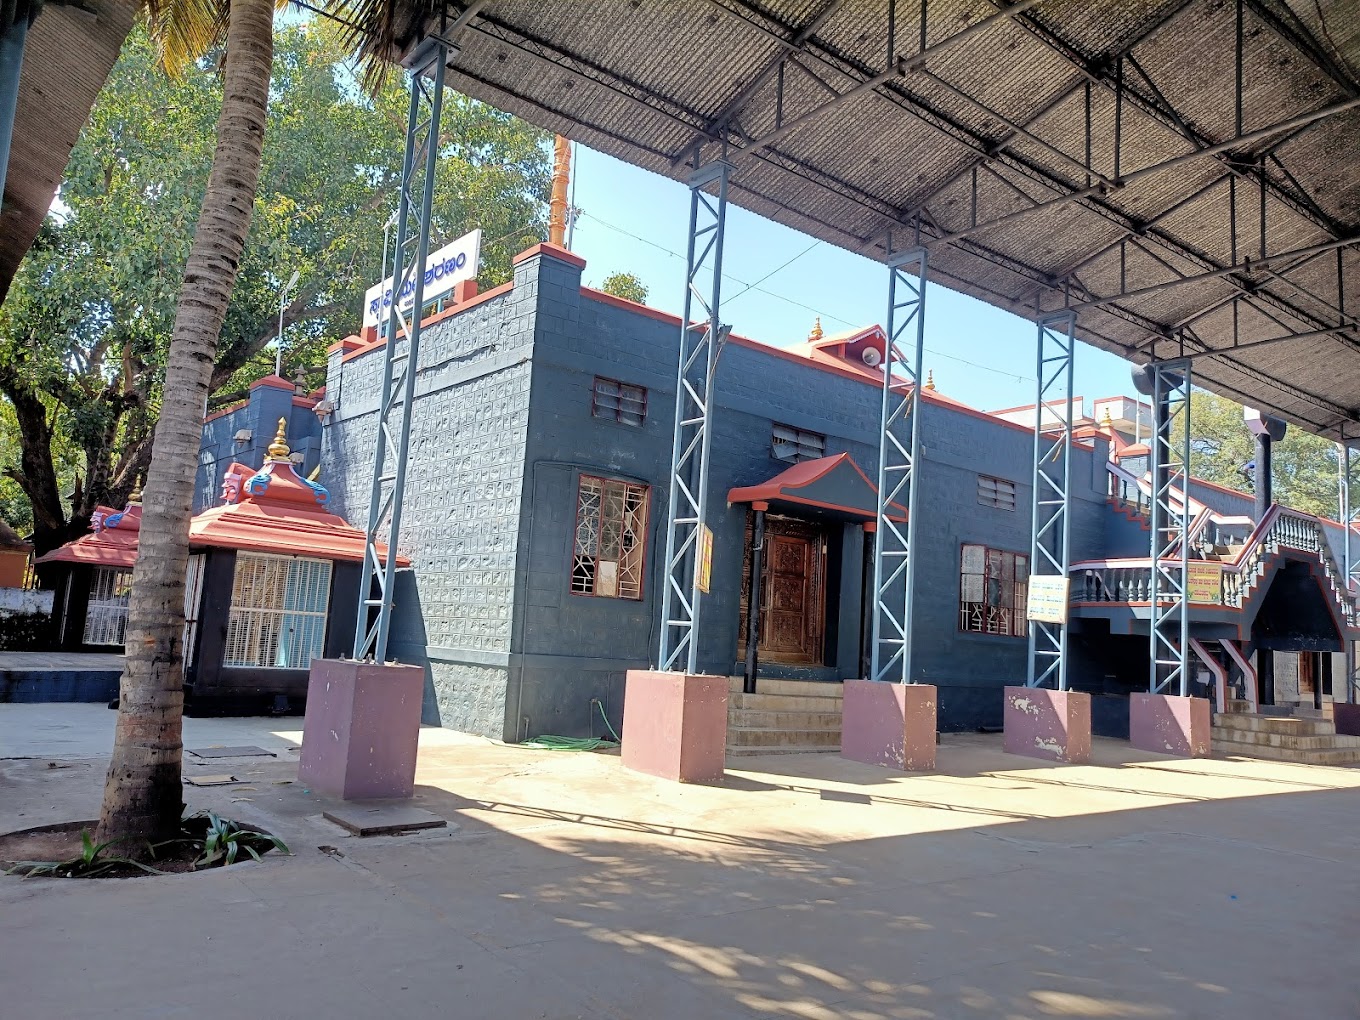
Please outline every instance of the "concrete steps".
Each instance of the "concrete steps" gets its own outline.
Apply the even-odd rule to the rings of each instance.
[[[1227,711],[1216,716],[1211,734],[1211,747],[1215,752],[1317,765],[1344,765],[1360,763],[1360,737],[1338,735],[1332,722],[1319,714],[1306,717],[1249,714],[1246,702],[1234,701],[1228,704]]]
[[[729,698],[727,752],[728,757],[838,751],[840,742],[842,686],[838,683],[759,679],[756,694],[741,693],[742,677],[731,677],[729,681]]]

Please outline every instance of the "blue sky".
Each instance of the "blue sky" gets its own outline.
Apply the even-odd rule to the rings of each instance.
[[[730,205],[725,249],[722,317],[738,334],[782,347],[804,341],[818,314],[828,335],[850,327],[884,322],[888,273],[884,266]],[[587,261],[583,282],[595,286],[614,271],[632,271],[649,289],[648,304],[677,315],[681,312],[689,196],[686,186],[577,144],[572,168],[576,206],[582,210],[574,229],[572,249]],[[934,284],[927,293],[926,362],[940,391],[986,411],[1034,402],[1035,325],[1024,319]],[[1080,344],[1075,369],[1077,393],[1089,399],[1133,393],[1128,363],[1113,355]],[[778,268],[756,288],[745,289]]]

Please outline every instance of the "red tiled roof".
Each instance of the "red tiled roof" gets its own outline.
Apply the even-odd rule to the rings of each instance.
[[[727,500],[728,504],[783,501],[834,510],[868,519],[876,516],[876,507],[844,505],[810,497],[804,490],[836,471],[853,471],[876,498],[877,488],[847,452],[836,455],[805,461],[792,466],[763,483],[729,490]],[[907,509],[894,502],[895,513],[889,515],[895,520],[907,520]]]
[[[329,496],[325,489],[300,477],[290,461],[269,459],[258,473],[235,462],[227,468],[224,480],[228,502],[196,514],[190,524],[190,546],[241,549],[283,555],[292,554],[347,561],[363,561],[366,533],[324,508]],[[399,566],[410,567],[409,558],[398,555]],[[380,545],[379,554],[385,557],[386,549]]]
[[[296,555],[357,562],[364,560],[365,533],[324,508],[330,496],[324,488],[301,478],[288,460],[268,460],[260,471],[233,462],[224,473],[224,503],[195,515],[190,522],[190,547],[229,548],[281,555]],[[40,557],[37,562],[72,562],[104,567],[132,568],[137,556],[141,504],[131,504],[122,514],[104,506],[97,510],[94,522],[96,530]],[[399,555],[398,565],[409,568],[411,560]],[[379,555],[386,557],[386,547],[379,545]]]
[[[98,506],[92,519],[93,531],[37,558],[35,563],[68,562],[101,567],[130,569],[136,561],[142,507],[140,504],[130,504],[121,512],[105,506]]]

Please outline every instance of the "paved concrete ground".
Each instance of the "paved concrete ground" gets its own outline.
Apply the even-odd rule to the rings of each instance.
[[[283,757],[186,765],[186,772],[235,772],[242,785],[186,791],[194,806],[215,806],[281,834],[298,854],[205,874],[103,882],[0,879],[0,1012],[6,1019],[191,1017],[227,1009],[264,1017],[709,1018],[1197,1018],[1360,1018],[1360,915],[1355,894],[1360,848],[1360,771],[1241,760],[1184,761],[1142,754],[1102,740],[1092,766],[1058,766],[1002,754],[999,737],[945,737],[935,774],[901,775],[819,754],[744,759],[721,786],[682,787],[622,771],[616,756],[525,751],[433,730],[423,731],[417,804],[451,819],[451,831],[359,841],[319,817],[325,804],[293,780],[297,720],[187,720],[188,740],[279,747]],[[104,761],[54,757],[0,762],[0,831],[96,814]],[[0,747],[65,733],[65,750],[105,751],[114,714],[84,706],[0,706]]]

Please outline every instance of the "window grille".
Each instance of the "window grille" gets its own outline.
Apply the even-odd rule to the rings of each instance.
[[[182,643],[183,666],[186,670],[193,665],[199,613],[201,604],[205,557],[204,553],[190,554],[187,567],[184,602],[185,621]]]
[[[772,457],[777,460],[794,463],[825,457],[826,437],[817,433],[776,423],[772,426]]]
[[[1016,508],[1016,490],[1014,481],[982,475],[977,475],[977,500],[980,505],[997,508],[1014,512]]]
[[[992,549],[981,545],[963,544],[961,552],[960,629],[965,632],[1023,636],[1027,633],[1025,616],[1028,584],[1028,557],[1022,554]]]
[[[326,560],[243,554],[237,554],[223,665],[232,666],[308,669],[312,659],[322,656],[327,617],[332,564]]]
[[[592,410],[593,417],[639,426],[645,421],[647,407],[647,391],[645,387],[627,384],[615,380],[597,376],[594,380]]]
[[[107,568],[96,568],[93,573],[82,642],[89,645],[122,646],[125,642],[129,598],[132,580],[132,571]]]
[[[634,599],[642,598],[644,555],[648,518],[648,487],[622,481],[582,475],[580,479],[571,584],[571,592],[582,595]]]

